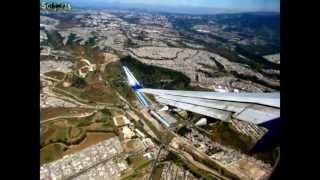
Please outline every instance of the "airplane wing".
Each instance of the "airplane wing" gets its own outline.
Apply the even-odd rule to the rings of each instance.
[[[146,89],[142,88],[137,91],[141,92],[154,95],[156,99],[159,103],[168,105],[217,119],[224,121],[228,121],[232,118],[255,123],[256,124],[261,124],[274,119],[280,117],[280,97],[278,93],[222,93],[212,92],[190,91],[165,90],[155,89]]]
[[[169,90],[155,89],[143,88],[141,84],[136,79],[127,67],[124,67],[124,71],[127,77],[130,88],[131,87],[137,92],[144,94],[152,94],[159,103],[179,108],[188,111],[204,115],[205,116],[210,117],[224,121],[230,121],[232,118],[250,122],[257,124],[263,124],[269,121],[280,117],[280,93],[228,93],[216,92],[194,91]],[[137,97],[141,100],[141,95]]]

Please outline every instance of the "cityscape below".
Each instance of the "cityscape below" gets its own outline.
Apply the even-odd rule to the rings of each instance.
[[[145,7],[138,8],[142,1],[123,0],[123,4],[111,1],[103,6],[99,0],[93,1],[72,0],[65,2],[67,9],[52,10],[47,6],[40,11],[40,180],[63,179],[92,179],[151,180],[227,179],[260,180],[269,179],[280,161],[280,149],[278,133],[280,117],[280,16],[277,4],[256,5],[248,6],[244,0],[242,8],[247,7],[247,12],[236,7],[216,8],[211,4],[201,12],[200,6],[190,6],[197,1],[190,1],[187,8],[161,10],[166,5],[160,4],[158,9],[152,3]],[[207,1],[199,1],[203,7]],[[172,6],[177,6],[178,2],[172,2]]]

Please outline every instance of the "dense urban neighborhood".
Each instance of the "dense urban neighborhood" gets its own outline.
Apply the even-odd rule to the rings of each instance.
[[[164,106],[152,95],[146,95],[151,107],[147,109],[139,100],[128,83],[122,67],[127,66],[143,86],[158,89],[245,93],[250,92],[259,93],[280,91],[280,57],[279,48],[280,36],[278,26],[279,14],[240,13],[236,14],[195,15],[129,10],[114,10],[77,9],[66,12],[57,12],[41,11],[40,22],[40,110],[40,179],[147,179],[167,180],[184,179],[267,179],[272,173],[280,158],[280,146],[264,152],[250,152],[259,140],[267,133],[269,129],[230,116],[228,122],[205,116],[182,109]],[[160,115],[169,121],[167,126],[158,121]]]

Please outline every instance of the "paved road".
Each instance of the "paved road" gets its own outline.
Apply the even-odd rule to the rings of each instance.
[[[161,151],[165,146],[166,145],[162,144],[161,145],[156,158],[154,162],[153,163],[152,169],[149,177],[148,180],[151,180],[152,178],[152,176],[154,172],[157,165],[157,161],[158,162]]]

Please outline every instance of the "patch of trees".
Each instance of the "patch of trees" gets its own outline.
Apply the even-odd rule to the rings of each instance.
[[[102,109],[101,112],[108,117],[110,117],[112,115],[110,110],[108,109]]]
[[[177,131],[177,135],[178,134],[182,136],[186,135],[186,134],[191,132],[191,130],[187,128],[185,126],[181,128]]]
[[[243,46],[237,45],[236,47],[236,51],[240,54],[250,59],[252,59],[245,64],[247,64],[253,68],[257,68],[256,64],[260,64],[261,68],[275,69],[279,70],[280,69],[280,65],[270,62],[265,59],[260,55],[254,54],[255,50],[251,48],[253,47]],[[259,70],[261,69],[257,69],[255,70]]]
[[[74,45],[77,43],[75,41],[77,37],[76,34],[72,33],[68,36],[68,39],[66,44],[69,45]]]
[[[187,89],[191,80],[188,77],[181,73],[176,71],[164,68],[149,65],[142,63],[135,59],[130,56],[125,56],[120,59],[121,63],[129,68],[137,79],[140,82],[147,87],[152,88],[174,89]],[[173,80],[165,83],[160,80],[168,79]]]
[[[97,45],[96,44],[96,39],[98,38],[94,37],[90,37],[86,43],[86,45],[91,46]]]
[[[75,87],[80,88],[84,88],[87,84],[86,80],[85,79],[85,78],[80,77],[76,75],[74,75],[72,81],[72,85]]]
[[[87,126],[93,123],[91,119],[89,118],[82,118],[77,126],[78,127],[82,127]]]
[[[47,45],[49,45],[57,49],[61,49],[63,47],[62,38],[60,34],[56,31],[46,31],[47,37]]]

